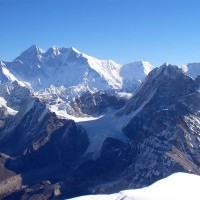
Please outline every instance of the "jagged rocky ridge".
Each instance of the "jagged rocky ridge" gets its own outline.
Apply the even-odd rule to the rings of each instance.
[[[103,193],[116,192],[123,189],[142,187],[150,184],[174,172],[183,171],[199,174],[199,155],[200,151],[199,146],[200,141],[199,130],[200,125],[199,112],[199,92],[200,80],[199,75],[195,80],[186,75],[183,70],[175,66],[166,64],[151,71],[145,80],[128,102],[123,98],[116,98],[119,93],[91,89],[87,90],[69,102],[66,97],[76,91],[65,87],[52,86],[37,93],[30,89],[25,81],[14,79],[9,73],[3,73],[8,79],[0,84],[0,91],[2,103],[0,110],[2,112],[0,132],[0,151],[3,152],[0,157],[1,174],[0,193],[2,198],[12,199],[47,198],[45,199],[67,198],[90,193]],[[58,113],[54,113],[48,108],[56,102],[61,106],[59,110],[63,110],[63,102],[67,102],[72,109],[71,114],[75,115],[80,108],[82,114],[97,116],[107,113],[104,117],[92,121],[76,123],[72,120],[64,119]],[[53,96],[49,101],[46,92]],[[30,59],[24,58],[27,64]],[[41,95],[46,98],[36,98]]]

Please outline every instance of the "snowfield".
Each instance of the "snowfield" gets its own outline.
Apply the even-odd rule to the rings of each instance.
[[[200,185],[200,176],[184,173],[175,173],[166,178],[162,179],[163,180],[158,181],[150,186],[145,188],[139,189],[125,190],[115,194],[107,195],[92,195],[74,198],[70,200],[190,200],[199,200],[200,198],[200,191],[199,193]]]

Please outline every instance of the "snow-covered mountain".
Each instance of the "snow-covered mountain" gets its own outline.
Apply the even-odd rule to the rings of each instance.
[[[109,105],[109,99],[115,98],[116,102],[125,100],[135,91],[153,67],[150,63],[141,61],[123,65],[118,64],[111,60],[100,60],[80,52],[74,48],[62,48],[54,46],[45,51],[35,45],[33,45],[19,56],[12,62],[5,62],[1,61],[0,74],[0,79],[1,83],[6,83],[15,81],[23,87],[29,88],[33,95],[39,98],[47,104],[52,111],[57,113],[61,117],[74,119],[80,121],[80,117],[84,117],[86,121],[90,117],[95,117],[108,112],[113,108],[106,107],[100,112],[95,112],[95,110],[99,110],[99,101],[97,97],[97,93],[105,93],[102,96],[104,103]],[[86,102],[82,102],[83,98],[86,99],[86,94],[88,99],[88,104],[94,102],[93,108],[88,110],[84,107]]]
[[[101,89],[107,89],[112,88],[117,89],[120,87],[119,83],[120,81],[117,72],[120,66],[112,61],[101,61],[94,58],[86,55],[80,52],[74,48],[65,48],[53,47],[49,49],[45,52],[36,46],[34,45],[25,51],[11,63],[6,63],[7,66],[12,72],[15,76],[24,81],[27,82],[32,89],[37,90],[48,88],[52,85],[57,86],[64,86],[69,87],[74,86],[85,83],[88,87],[89,86]],[[117,73],[111,73],[111,69]]]
[[[126,190],[120,192],[115,194],[107,195],[92,195],[79,197],[71,199],[69,200],[122,200],[120,199],[127,200],[177,200],[181,199],[182,200],[189,200],[187,199],[199,200],[200,196],[199,191],[200,180],[200,176],[184,173],[175,173],[170,176],[159,181],[148,187],[140,189]]]
[[[74,48],[68,48],[52,47],[45,51],[34,45],[25,51],[18,57],[12,62],[2,62],[2,65],[10,71],[13,75],[27,84],[31,88],[35,91],[43,89],[48,88],[52,85],[58,87],[62,86],[69,87],[75,86],[83,84],[87,87],[91,88],[95,88],[99,90],[122,90],[123,81],[128,80],[130,83],[130,74],[134,74],[131,80],[134,78],[135,82],[144,80],[144,78],[152,68],[151,64],[147,62],[138,62],[126,65],[122,65],[118,64],[111,60],[100,60],[93,57],[80,52]]]

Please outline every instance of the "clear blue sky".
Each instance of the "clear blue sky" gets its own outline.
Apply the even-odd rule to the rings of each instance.
[[[33,44],[36,44],[45,50],[49,47],[55,45],[67,47],[73,46],[81,51],[98,58],[107,59],[112,59],[119,63],[126,63],[138,60],[147,60],[157,66],[166,61],[175,64],[179,64],[191,62],[200,62],[200,0],[118,0],[0,0],[0,60],[5,60],[9,61],[15,58],[23,51]]]

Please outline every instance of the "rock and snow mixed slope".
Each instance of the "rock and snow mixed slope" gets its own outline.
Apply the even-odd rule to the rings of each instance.
[[[200,97],[199,88],[200,84],[198,76],[195,80],[184,74],[181,69],[176,66],[164,65],[152,71],[133,97],[127,102],[123,108],[111,115],[108,115],[96,120],[88,122],[81,122],[80,125],[84,127],[89,137],[90,143],[84,156],[88,159],[77,168],[74,174],[88,186],[92,190],[87,193],[93,192],[97,193],[102,191],[106,192],[115,191],[119,188],[123,189],[144,187],[175,172],[182,171],[200,174],[200,164],[199,160],[200,154],[200,136],[199,138],[200,126]],[[83,180],[92,180],[89,185]],[[98,187],[92,187],[98,182]]]
[[[200,196],[199,191],[200,180],[200,176],[184,173],[175,173],[168,177],[159,181],[148,187],[140,189],[126,190],[120,192],[115,194],[107,195],[96,195],[84,196],[71,199],[72,200],[125,200],[173,200],[180,200],[178,199],[185,200],[191,199],[195,200],[199,200]]]
[[[200,130],[200,76],[198,76],[198,67],[192,75],[193,79],[185,74],[194,69],[194,65],[187,68],[180,68],[167,64],[152,70],[152,66],[146,62],[137,62],[125,65],[119,65],[112,61],[99,60],[79,52],[73,48],[63,48],[53,47],[45,52],[36,46],[32,46],[12,62],[1,62],[0,73],[0,91],[1,103],[0,110],[2,114],[0,132],[0,151],[9,155],[0,155],[1,166],[13,171],[19,173],[25,185],[18,191],[12,191],[13,198],[19,195],[22,199],[31,195],[29,185],[33,184],[31,191],[38,193],[34,188],[46,185],[61,189],[57,192],[49,194],[53,199],[57,193],[59,197],[69,198],[83,194],[98,193],[110,193],[130,188],[138,188],[148,185],[175,172],[182,171],[200,174],[200,138],[199,134]],[[63,118],[71,118],[83,121],[86,116],[88,121],[76,123]],[[50,180],[57,185],[49,183],[34,185],[44,180]]]

